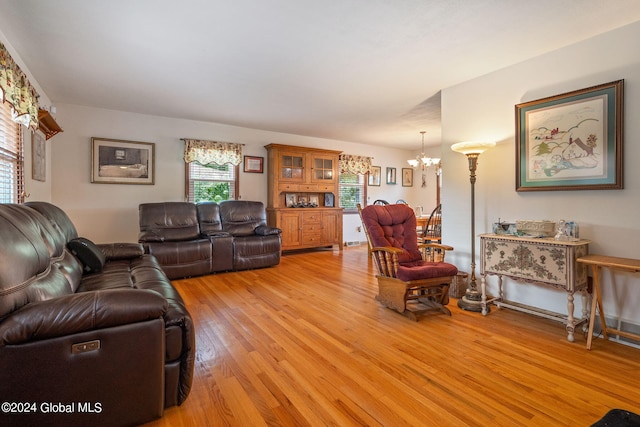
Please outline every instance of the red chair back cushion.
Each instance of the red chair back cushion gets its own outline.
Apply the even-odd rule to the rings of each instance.
[[[399,263],[405,263],[422,260],[422,258],[418,248],[415,213],[409,206],[402,204],[392,204],[388,205],[371,205],[364,208],[361,213],[363,224],[367,229],[373,247],[378,247],[391,246],[396,248],[403,249],[403,253],[399,255],[398,259]]]

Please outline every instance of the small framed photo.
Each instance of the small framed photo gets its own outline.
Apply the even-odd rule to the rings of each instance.
[[[264,158],[255,156],[244,156],[244,173],[263,173]]]
[[[309,196],[309,206],[312,207],[318,207],[319,203],[319,198],[317,194],[313,194]]]
[[[369,173],[368,181],[368,185],[371,186],[380,186],[381,184],[381,166],[372,166]]]
[[[40,132],[36,132],[32,134],[32,179],[39,181],[46,182],[46,148],[44,135]]]
[[[325,193],[324,196],[324,206],[327,207],[334,207],[334,197],[333,193]]]
[[[296,194],[294,193],[285,193],[285,206],[288,207],[295,207],[297,203],[296,196]]]
[[[402,186],[405,187],[412,187],[413,185],[413,169],[411,168],[402,168]]]
[[[396,183],[396,168],[391,167],[387,167],[386,170],[386,184],[395,185]]]
[[[91,183],[122,184],[139,184],[154,185],[154,153],[155,143],[120,140],[92,137],[92,158]]]

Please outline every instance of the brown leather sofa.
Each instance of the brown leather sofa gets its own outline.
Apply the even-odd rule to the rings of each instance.
[[[191,318],[179,294],[170,282],[153,256],[145,254],[139,243],[94,245],[89,241],[78,237],[74,225],[60,208],[45,202],[34,202],[23,205],[0,204],[0,399],[4,406],[0,412],[0,425],[137,425],[162,416],[164,408],[180,404],[186,399],[191,387],[195,355],[195,336]]]
[[[175,279],[226,271],[234,271],[267,267],[279,264],[281,251],[281,230],[266,225],[266,211],[263,203],[255,201],[233,201],[217,203],[209,202],[196,204],[185,202],[146,203],[139,206],[139,223],[140,227],[139,242],[143,244],[146,252],[155,256],[170,279]]]

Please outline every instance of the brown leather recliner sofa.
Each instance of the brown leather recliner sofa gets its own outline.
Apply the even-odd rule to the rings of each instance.
[[[195,336],[191,318],[181,298],[153,256],[146,254],[139,243],[93,245],[89,240],[78,238],[76,228],[61,208],[45,202],[32,202],[21,205],[0,203],[0,401],[4,405],[0,413],[0,425],[137,425],[162,416],[164,408],[181,404],[190,392],[195,355]]]
[[[281,252],[281,229],[266,225],[266,211],[263,202],[230,200],[219,203],[207,202],[197,204],[185,202],[171,202],[149,203],[139,205],[139,242],[143,244],[146,252],[155,256],[170,279],[175,279],[226,271],[234,271],[267,267],[279,264]]]

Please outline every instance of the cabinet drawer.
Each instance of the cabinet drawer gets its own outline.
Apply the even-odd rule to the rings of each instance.
[[[284,183],[279,183],[278,188],[279,192],[295,192],[300,191],[300,184]]]
[[[484,271],[488,273],[493,273],[526,280],[532,280],[553,285],[562,285],[567,283],[567,264],[568,260],[566,247],[551,245],[503,241],[491,241],[484,249],[485,258]]]
[[[321,242],[321,233],[318,226],[318,231],[316,232],[309,230],[305,229],[302,234],[303,234],[302,239],[302,244],[305,245],[319,243]]]
[[[300,184],[299,187],[299,191],[312,192],[318,191],[318,185],[316,184]]]
[[[322,229],[321,222],[316,222],[318,223],[305,223],[303,232],[306,233],[320,233]]]
[[[335,193],[336,193],[336,189],[335,185],[323,184],[319,184],[318,187],[318,191],[322,192]]]
[[[320,224],[321,222],[321,213],[319,212],[303,212],[302,217],[303,227],[304,225],[305,229],[309,226],[313,224]]]

